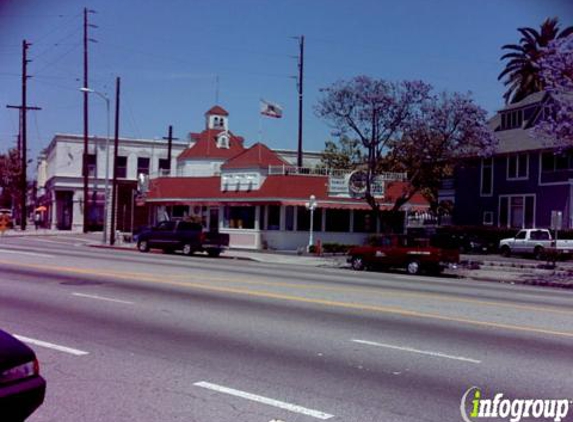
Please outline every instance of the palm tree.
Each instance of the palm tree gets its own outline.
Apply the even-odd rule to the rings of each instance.
[[[543,50],[552,40],[565,37],[573,33],[573,27],[568,27],[559,32],[559,24],[557,18],[548,18],[542,24],[539,32],[532,28],[527,27],[518,29],[522,36],[518,45],[514,44],[503,45],[502,50],[510,51],[501,57],[501,60],[509,60],[504,69],[498,77],[498,81],[505,77],[504,85],[509,87],[503,96],[505,100],[506,104],[518,102],[533,93],[538,92],[544,89],[544,85],[540,75],[538,61],[543,54]]]

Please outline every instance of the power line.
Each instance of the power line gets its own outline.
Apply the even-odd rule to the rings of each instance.
[[[69,15],[65,21],[56,26],[38,38],[38,41],[34,44],[38,44],[40,45],[44,43],[46,41],[41,41],[48,38],[53,34],[57,32],[61,29],[66,27],[68,23],[81,16],[81,12],[80,12],[74,15]],[[59,16],[64,18],[64,15]]]
[[[141,50],[124,47],[107,42],[102,42],[102,45],[106,45],[119,50],[127,51],[133,53],[155,58],[162,61],[168,60],[176,63],[187,64],[195,67],[198,63],[178,57],[151,53]],[[223,67],[224,71],[222,72],[219,71],[215,73],[231,73],[236,74],[236,73],[277,78],[284,79],[290,78],[290,75],[282,74],[275,74],[260,72],[247,71],[231,67]],[[289,58],[288,54],[283,57]]]
[[[59,56],[55,59],[49,62],[37,72],[35,72],[35,75],[37,75],[59,62],[65,57],[70,54],[77,49],[80,45],[81,44],[77,44],[72,47],[72,48],[68,50],[63,54]]]
[[[58,47],[62,45],[61,43],[77,35],[77,33],[81,31],[81,26],[77,26],[65,36],[53,43],[42,51],[37,54],[34,58],[35,61],[47,53],[51,51],[52,51],[53,47]]]

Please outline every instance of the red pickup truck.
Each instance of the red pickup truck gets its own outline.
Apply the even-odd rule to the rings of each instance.
[[[438,275],[446,267],[459,263],[459,252],[457,248],[444,245],[434,239],[409,237],[405,235],[388,235],[377,238],[374,245],[350,248],[348,260],[354,270],[360,270],[375,268],[385,269],[392,268],[405,268],[409,274],[417,274],[424,271]]]

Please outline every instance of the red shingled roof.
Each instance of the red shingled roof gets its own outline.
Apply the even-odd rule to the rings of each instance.
[[[209,129],[199,133],[192,133],[191,138],[197,142],[194,145],[184,151],[178,156],[178,160],[193,158],[217,158],[227,160],[239,154],[245,150],[242,137],[236,136],[229,132],[229,148],[217,148],[217,136],[224,130],[214,129]]]
[[[192,202],[207,202],[212,205],[225,202],[242,203],[256,202],[279,203],[290,205],[303,205],[311,195],[315,195],[319,203],[319,207],[328,208],[337,208],[370,209],[365,201],[348,198],[329,197],[327,191],[328,178],[323,176],[273,175],[267,177],[260,189],[249,191],[237,191],[233,190],[221,191],[221,180],[219,176],[207,177],[194,177],[160,178],[151,181],[147,199],[153,202],[175,203]],[[386,196],[383,207],[390,208],[396,198],[405,186],[405,182],[392,182],[387,185]],[[429,203],[418,193],[409,202],[412,206],[426,208]]]
[[[226,110],[221,107],[217,105],[210,109],[204,114],[209,115],[211,115],[228,116],[229,114]]]
[[[221,169],[235,169],[258,168],[265,168],[271,165],[275,166],[290,165],[289,163],[282,159],[265,145],[260,143],[259,142],[229,160],[222,165]]]

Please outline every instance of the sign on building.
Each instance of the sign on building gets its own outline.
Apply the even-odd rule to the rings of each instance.
[[[367,182],[368,174],[364,171],[359,170],[343,174],[329,175],[328,182],[328,192],[329,196],[333,196],[357,198],[363,198],[367,189]],[[385,191],[384,176],[374,176],[371,187],[371,192],[374,197],[383,197]]]

